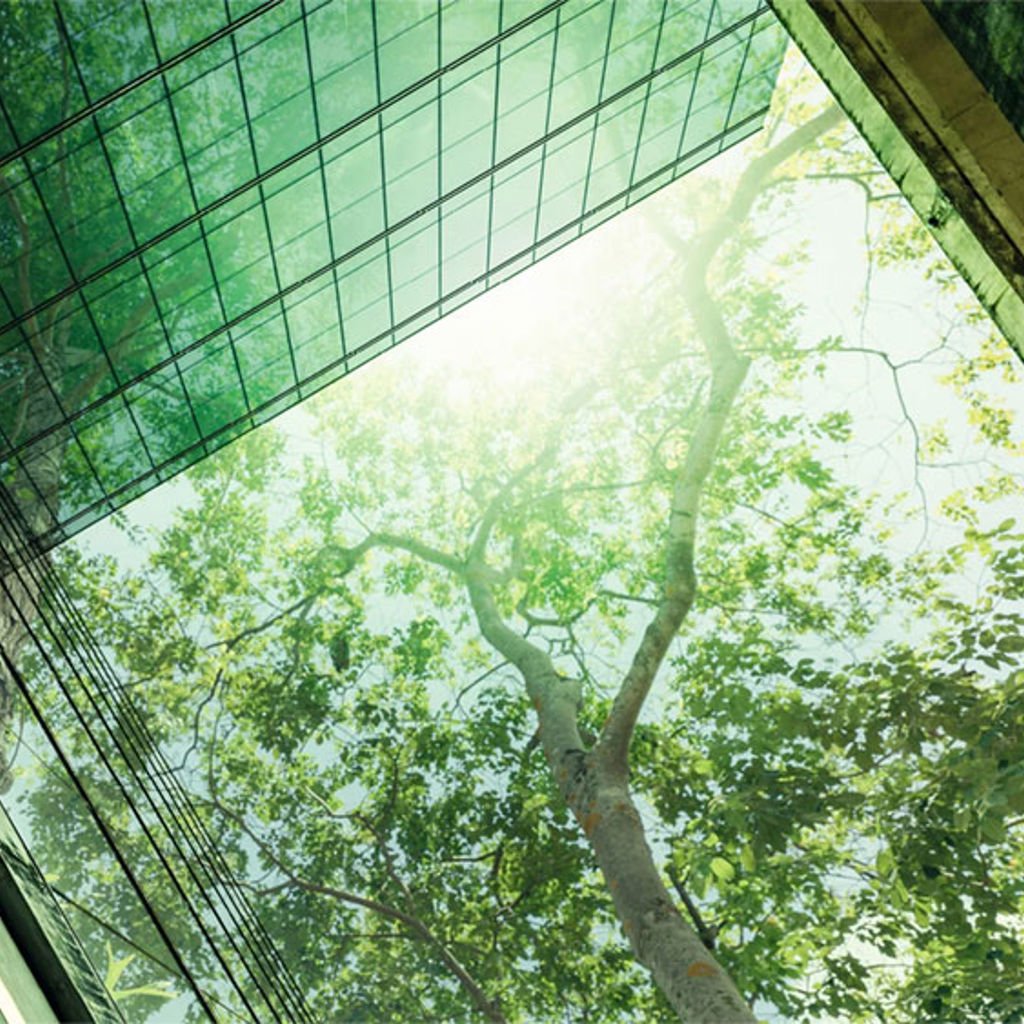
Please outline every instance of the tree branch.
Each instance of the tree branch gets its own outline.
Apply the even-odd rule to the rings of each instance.
[[[226,640],[214,641],[206,645],[206,650],[223,647],[230,651],[242,642],[267,630],[281,620],[299,612],[306,614],[320,593],[311,593],[305,595],[299,600],[256,625],[242,630]]]
[[[713,925],[709,926],[704,919],[698,908],[684,887],[677,871],[671,863],[667,868],[668,877],[690,916],[698,935],[705,946],[710,952],[715,950],[719,928]]]
[[[721,216],[690,247],[659,218],[648,217],[648,224],[670,248],[703,278],[707,267],[722,244],[746,219],[774,170],[821,135],[842,123],[844,116],[838,105],[832,105],[787,135],[771,148],[750,162],[740,178],[731,200]]]
[[[297,888],[369,910],[385,918],[402,923],[412,931],[414,935],[434,947],[446,967],[452,974],[469,997],[476,1009],[493,1024],[509,1024],[499,1007],[487,995],[444,943],[421,918],[414,914],[403,911],[389,904],[335,887],[313,882],[303,878],[290,869],[240,815],[226,807],[216,798],[210,803],[223,815],[233,822],[256,844],[267,859]]]
[[[461,576],[465,573],[465,563],[454,556],[415,539],[385,532],[373,532],[356,548],[350,549],[354,559],[358,559],[369,548],[386,548],[405,551],[427,562],[446,569],[455,574]]]
[[[737,352],[724,319],[707,286],[708,269],[721,246],[744,222],[775,168],[843,119],[841,111],[833,105],[791,133],[748,165],[722,215],[688,247],[660,219],[652,218],[648,222],[670,249],[685,260],[680,288],[706,352],[712,375],[710,393],[688,445],[686,458],[674,482],[669,521],[662,596],[621,685],[595,750],[606,769],[622,779],[628,774],[628,752],[637,719],[670,644],[692,606],[696,589],[694,562],[697,520],[703,487],[709,475],[730,412],[749,365],[749,359]]]
[[[581,697],[581,686],[578,681],[566,679],[558,673],[548,653],[508,626],[497,607],[484,567],[471,563],[464,577],[471,603],[484,639],[500,654],[518,669],[540,721],[541,739],[550,762],[555,763],[567,750],[582,750],[582,741],[577,727],[576,716]]]
[[[749,364],[748,360],[736,355],[728,338],[720,338],[717,331],[709,342],[712,352],[712,387],[705,409],[693,433],[685,459],[674,485],[670,511],[663,590],[654,615],[646,629],[616,697],[596,749],[608,769],[621,777],[626,774],[628,750],[639,714],[670,644],[692,606],[696,591],[694,560],[697,520],[702,491],[711,469],[732,406]],[[720,319],[716,310],[713,319]]]
[[[488,542],[498,517],[509,494],[531,474],[550,462],[555,453],[556,447],[555,442],[548,442],[535,459],[523,466],[504,483],[485,509],[471,545],[467,560],[483,563]]]

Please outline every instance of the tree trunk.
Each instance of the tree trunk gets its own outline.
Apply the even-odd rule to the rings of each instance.
[[[470,565],[465,576],[473,608],[485,639],[518,668],[538,715],[541,742],[559,791],[577,819],[593,851],[636,959],[646,968],[680,1018],[688,1024],[755,1024],[756,1019],[729,977],[677,909],[657,870],[621,764],[607,758],[600,745],[590,752],[584,751],[576,720],[582,685],[557,673],[548,655],[509,627],[502,618],[481,567]]]
[[[683,918],[661,878],[645,836],[645,829],[628,787],[602,771],[597,755],[574,752],[575,772],[555,772],[569,784],[562,789],[589,842],[613,900],[615,910],[637,961],[649,970],[656,984],[681,1018],[689,1024],[752,1024],[757,1020],[732,981],[705,946],[693,927]]]

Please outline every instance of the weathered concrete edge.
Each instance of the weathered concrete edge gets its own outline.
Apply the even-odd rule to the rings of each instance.
[[[1024,297],[1018,294],[959,212],[950,196],[945,192],[899,128],[834,41],[807,0],[767,0],[785,28],[828,87],[898,187],[990,315],[1012,348],[1024,361]]]

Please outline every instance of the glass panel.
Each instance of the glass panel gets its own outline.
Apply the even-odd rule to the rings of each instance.
[[[184,347],[189,340],[203,336],[217,327],[223,319],[206,249],[198,228],[193,227],[175,236],[173,242],[153,250],[147,256],[149,276],[170,334],[171,343],[176,350]]]
[[[292,357],[288,347],[282,314],[278,314],[237,338],[236,345],[240,367],[247,384],[250,401],[255,405],[271,399],[282,391],[296,383],[292,363]]]
[[[26,142],[60,121],[67,111],[76,111],[86,105],[76,77],[70,70],[67,45],[63,42],[52,9],[32,3],[13,4],[8,1],[3,6],[5,51],[14,58],[5,63],[3,90],[6,111],[12,122],[4,150],[12,149],[18,143]],[[55,74],[54,69],[67,67],[68,73]]]
[[[459,196],[443,208],[442,241],[442,278],[445,294],[486,271],[487,246],[486,235],[489,206],[489,182],[483,182]]]
[[[68,445],[66,457],[67,461],[66,476],[68,483],[61,491],[59,507],[60,522],[73,524],[75,530],[80,529],[109,512],[112,507],[105,500],[105,490],[97,478],[91,461],[87,459],[76,437],[76,442]]]
[[[492,221],[491,264],[495,265],[529,248],[535,240],[535,231],[538,212],[537,207],[541,181],[541,161],[536,159],[523,169],[517,163],[514,174],[505,174],[503,180],[499,180],[494,189]]]
[[[304,338],[301,344],[296,345],[296,362],[300,376],[305,380],[316,376],[319,386],[331,380],[337,373],[324,374],[324,368],[341,362],[342,356],[338,332],[334,326],[328,326],[317,333]]]
[[[345,328],[349,351],[353,350],[370,339],[390,329],[389,277],[384,245],[378,244],[361,256],[357,265],[347,270],[340,280],[342,303],[345,314]]]
[[[106,144],[137,240],[144,240],[156,235],[165,227],[191,214],[195,208],[191,201],[189,181],[182,162],[175,129],[168,105],[160,99],[155,86],[151,92],[156,101],[144,107],[141,111],[106,134]]]
[[[264,42],[243,55],[239,60],[244,87],[244,93],[260,169],[267,169],[311,143],[315,136],[311,93],[306,60],[304,35],[301,24],[296,23],[271,36]]]
[[[129,483],[135,476],[149,468],[150,463],[143,445],[139,443],[139,435],[129,411],[123,403],[110,403],[102,411],[102,415],[90,416],[76,431],[83,450],[87,453],[101,485],[108,492]]]
[[[48,223],[33,185],[26,181],[8,191],[0,208],[0,228],[5,243],[1,249],[0,284],[7,302],[16,313],[22,313],[69,283],[70,277],[65,261]],[[30,272],[22,275],[22,265]]]
[[[677,156],[681,132],[679,112],[687,110],[696,80],[696,64],[692,61],[686,61],[677,68],[656,79],[657,87],[647,102],[640,145],[633,174],[635,181],[671,164]],[[724,122],[728,107],[719,103],[716,107],[721,122]],[[714,134],[721,129],[722,123],[708,127],[714,129],[706,134]]]
[[[445,192],[480,173],[490,166],[492,153],[495,78],[495,67],[492,54],[470,61],[474,73],[460,84],[444,92],[441,104],[443,187]]]
[[[389,222],[395,223],[424,207],[438,197],[437,168],[437,109],[435,103],[408,114],[397,123],[384,130],[384,159],[388,182],[387,196]]]
[[[329,5],[319,10],[310,17],[310,43],[321,132],[326,133],[348,123],[374,106],[376,102],[375,62],[368,41],[373,38],[368,5],[353,4]]]
[[[458,2],[458,0],[450,0],[442,8],[442,49],[443,61],[446,65],[497,34],[501,5],[492,3],[487,4]],[[506,16],[506,24],[511,20]]]
[[[11,346],[0,364],[0,371],[10,384],[0,392],[4,398],[0,403],[0,423],[4,436],[14,441],[22,441],[24,430],[19,402],[15,397],[14,388],[19,387],[18,399],[24,396],[26,405],[32,403],[35,430],[45,430],[64,418],[57,399],[56,383],[48,381],[32,357],[27,341],[21,338]],[[20,368],[23,363],[32,368],[24,374]]]
[[[379,51],[381,98],[388,99],[435,70],[437,66],[438,29],[436,0],[389,0],[375,5]]]
[[[691,112],[687,128],[688,139],[705,138],[716,135],[724,129],[736,78],[739,72],[745,51],[742,40],[730,35],[706,51],[693,96]]]
[[[563,19],[558,32],[557,49],[551,107],[550,124],[555,127],[568,121],[597,102],[600,89],[609,19],[613,6],[596,2],[568,19]]]
[[[574,138],[562,139],[558,148],[550,149],[545,161],[543,195],[539,234],[543,238],[562,225],[571,222],[581,214],[587,164],[590,151],[590,133],[579,134],[578,130]]]
[[[518,48],[501,60],[500,89],[497,136],[497,159],[501,160],[535,141],[545,125],[548,105],[547,86],[553,54],[554,34],[549,32],[527,46]]]
[[[633,154],[639,119],[638,112],[641,105],[641,98],[634,95],[627,95],[622,101],[606,109],[602,114],[595,138],[588,192],[588,206],[593,207],[623,192],[628,188],[633,162]]]
[[[139,387],[133,390],[131,409],[140,432],[144,436],[151,456],[156,464],[170,459],[183,449],[197,441],[199,436],[193,421],[183,385],[174,371],[164,371],[151,377]]]
[[[156,62],[143,8],[137,0],[127,3],[122,0],[91,0],[87,6],[62,4],[65,22],[72,36],[72,49],[90,98],[94,100],[111,92],[144,72]]]
[[[88,303],[92,323],[99,331],[102,342],[117,375],[121,376],[122,360],[129,357],[124,366],[133,365],[133,372],[139,372],[156,359],[167,353],[156,310],[145,278],[137,273],[137,268],[130,264],[96,285],[86,288],[83,293]],[[90,332],[86,322],[80,320],[77,326],[76,335]]]
[[[81,276],[100,267],[130,249],[132,242],[116,187],[94,129],[84,123],[64,133],[61,138],[41,145],[36,151],[36,180],[47,210],[62,240],[76,276]],[[68,147],[68,156],[62,159],[63,145]]]
[[[715,0],[712,20],[711,31],[720,31],[727,28],[752,12],[758,5],[758,0]]]
[[[718,0],[692,0],[682,4],[668,4],[657,55],[654,65],[660,67],[673,59],[689,52],[699,45],[707,35],[725,26],[715,26],[715,16],[720,8]],[[748,13],[750,5],[749,0],[741,0],[744,7],[744,14]]]
[[[173,102],[199,204],[203,206],[251,179],[255,172],[242,99],[235,70],[230,61],[231,55],[230,44],[224,40],[205,52],[216,51],[224,60],[215,69],[192,81],[174,93]]]
[[[160,53],[165,58],[181,51],[216,31],[224,24],[224,7],[220,4],[197,3],[183,7],[179,0],[146,0]]]
[[[605,77],[605,96],[611,96],[628,87],[650,71],[654,64],[655,49],[658,41],[660,17],[664,6],[663,0],[632,0],[632,3],[616,5],[608,65]],[[695,40],[692,36],[687,45],[692,45]]]
[[[239,379],[231,346],[228,341],[220,340],[216,343],[207,344],[195,357],[188,357],[183,363],[182,374],[192,407],[203,435],[207,436],[247,413],[245,395]]]
[[[106,396],[117,386],[120,370],[93,327],[93,323],[85,312],[83,300],[79,295],[62,313],[57,322],[57,329],[73,339],[73,347],[61,380],[52,382],[65,408],[69,410],[76,410],[94,399]]]
[[[335,213],[332,219],[332,230],[339,256],[382,231],[384,227],[383,206],[380,190],[381,186],[379,144],[375,135],[330,159],[325,169],[325,174],[330,207]]]
[[[435,222],[406,232],[391,244],[391,263],[394,294],[394,310],[396,322],[405,320],[436,302],[439,298],[438,291],[437,259],[438,255],[438,230]]]
[[[243,313],[262,299],[276,291],[276,287],[262,208],[250,206],[229,217],[216,229],[208,233],[209,247],[227,318],[232,318]],[[243,198],[224,208],[224,213],[234,207],[240,207],[247,197]]]
[[[266,205],[281,286],[286,287],[329,262],[328,240],[324,216],[323,192],[316,166],[311,157],[307,164],[312,171],[284,190],[267,198]]]
[[[770,101],[777,72],[778,39],[772,25],[764,18],[755,24],[755,31],[749,42],[749,46],[744,67],[742,83],[738,87],[731,121],[735,121],[767,106]]]
[[[308,355],[301,361],[298,357],[298,351],[312,339],[325,331],[329,331],[335,339],[333,355],[340,355],[340,333],[338,329],[337,308],[333,280],[327,276],[304,286],[288,297],[286,302],[288,327],[292,343],[296,351],[296,362],[302,362],[298,374],[300,380],[317,369],[310,365]]]

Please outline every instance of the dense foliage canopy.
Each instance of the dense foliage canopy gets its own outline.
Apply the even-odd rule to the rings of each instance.
[[[286,432],[263,429],[192,469],[183,502],[149,531],[123,520],[124,537],[144,551],[123,559],[66,548],[57,559],[184,780],[199,798],[320,1014],[331,1021],[670,1021],[680,1010],[638,964],[642,927],[625,915],[599,820],[577,811],[544,715],[569,701],[582,765],[604,744],[673,600],[683,608],[626,731],[630,788],[653,866],[686,923],[760,1016],[795,1021],[1008,1021],[1024,1019],[1021,825],[1024,821],[1024,530],[1006,510],[1019,496],[1018,368],[837,114],[812,110],[798,87],[780,97],[774,123],[738,160],[690,180],[605,229],[616,256],[587,255],[590,291],[530,311],[528,280],[506,286],[518,304],[515,348],[478,343],[453,356],[417,340],[313,402]],[[38,843],[60,865],[58,884],[127,928],[134,910],[109,896],[105,854],[87,831],[52,813],[66,798],[53,777],[27,769],[18,792]],[[827,279],[819,225],[837,194],[864,214],[864,249]],[[539,685],[531,676],[534,650],[560,675]],[[139,955],[124,975],[140,985],[157,976]],[[500,304],[466,329],[499,332]],[[828,310],[828,294],[857,300],[854,312]],[[138,1019],[160,1000],[135,994]],[[686,597],[688,554],[697,584]]]

